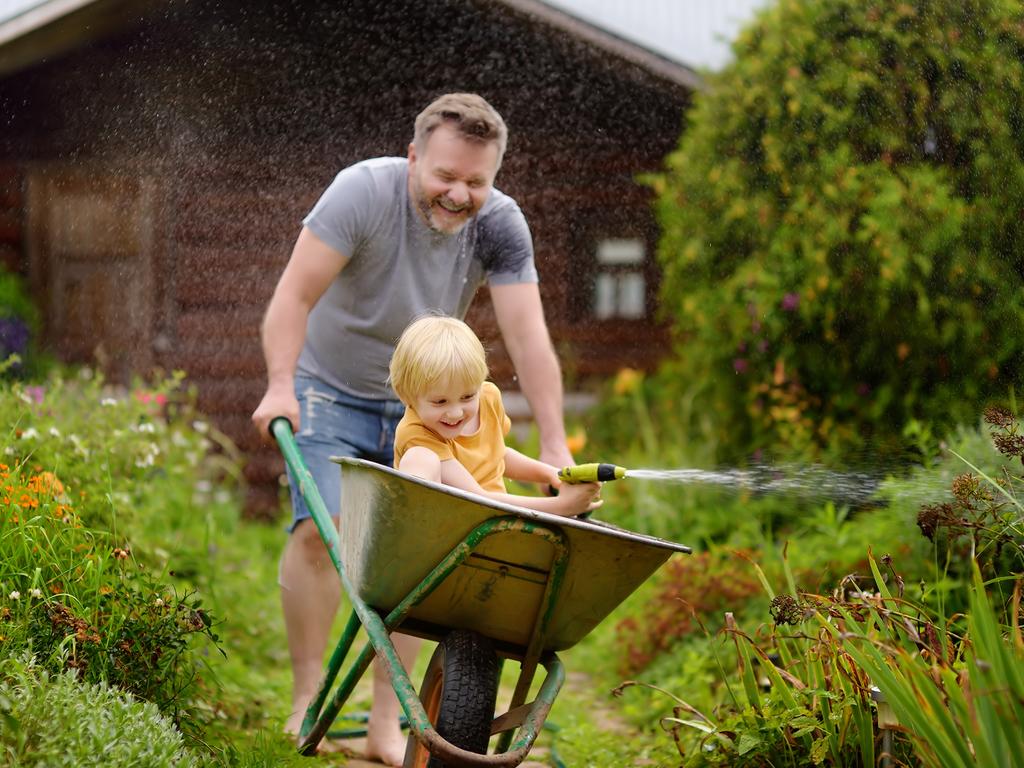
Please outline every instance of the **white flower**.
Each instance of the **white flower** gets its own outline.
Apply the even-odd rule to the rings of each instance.
[[[51,426],[48,431],[49,435],[56,438],[60,438],[61,434],[57,428]]]
[[[20,599],[21,595],[20,591],[14,590],[16,591],[12,591],[9,595],[9,599],[16,600]]]
[[[138,426],[138,431],[144,433],[155,433],[156,430],[154,425],[150,422],[144,422]]]
[[[156,607],[162,607],[164,604],[164,600],[161,598],[157,598],[154,603]]]
[[[37,430],[33,427],[28,428],[30,429],[23,431],[20,437],[24,440],[38,438],[39,434]]]
[[[192,422],[192,426],[195,431],[201,434],[206,434],[210,426],[205,422],[198,420]]]
[[[75,452],[88,459],[89,451],[85,446],[81,438],[75,434],[69,434],[68,439],[74,447]]]
[[[117,400],[113,398],[108,398],[101,399],[101,405],[105,407],[117,406]]]
[[[15,449],[11,446],[6,446],[4,450],[5,455],[12,456],[15,454]]]
[[[34,598],[42,598],[42,591],[37,588],[31,588],[30,591],[30,596]]]

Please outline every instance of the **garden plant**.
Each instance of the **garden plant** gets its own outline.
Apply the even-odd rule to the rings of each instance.
[[[661,311],[675,333],[672,362],[661,378],[665,423],[682,426],[688,438],[713,441],[721,461],[737,461],[759,451],[772,455],[856,449],[867,441],[879,452],[899,448],[904,425],[916,418],[940,434],[974,419],[988,398],[1003,396],[1024,366],[1024,263],[1020,255],[1024,195],[1024,8],[1009,0],[942,0],[864,3],[859,0],[780,0],[767,6],[733,43],[734,61],[710,79],[689,113],[678,149],[668,157],[665,171],[651,178],[660,225]],[[671,410],[682,401],[688,423]]]

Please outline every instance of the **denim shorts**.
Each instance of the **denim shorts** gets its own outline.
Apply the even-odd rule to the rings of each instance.
[[[366,459],[391,467],[393,463],[394,438],[396,429],[405,409],[401,401],[364,399],[338,390],[316,378],[298,375],[295,379],[295,388],[300,408],[300,430],[294,437],[329,512],[334,516],[339,515],[341,495],[341,474],[339,465],[329,459],[338,456]],[[288,475],[293,514],[292,531],[301,520],[312,516],[298,490],[298,484],[290,471]]]

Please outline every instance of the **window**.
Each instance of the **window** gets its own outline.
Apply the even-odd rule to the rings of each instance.
[[[592,311],[597,319],[625,318],[632,319],[646,317],[646,281],[644,276],[645,252],[645,242],[639,239],[605,239],[598,243],[596,254],[596,267]]]

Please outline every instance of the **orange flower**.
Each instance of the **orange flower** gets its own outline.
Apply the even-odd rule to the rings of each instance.
[[[576,454],[583,450],[587,442],[587,437],[585,432],[582,428],[578,429],[566,438],[566,445],[570,453]]]
[[[616,395],[624,395],[635,391],[640,384],[643,378],[643,372],[627,367],[619,370],[615,378],[613,385],[613,390]]]

